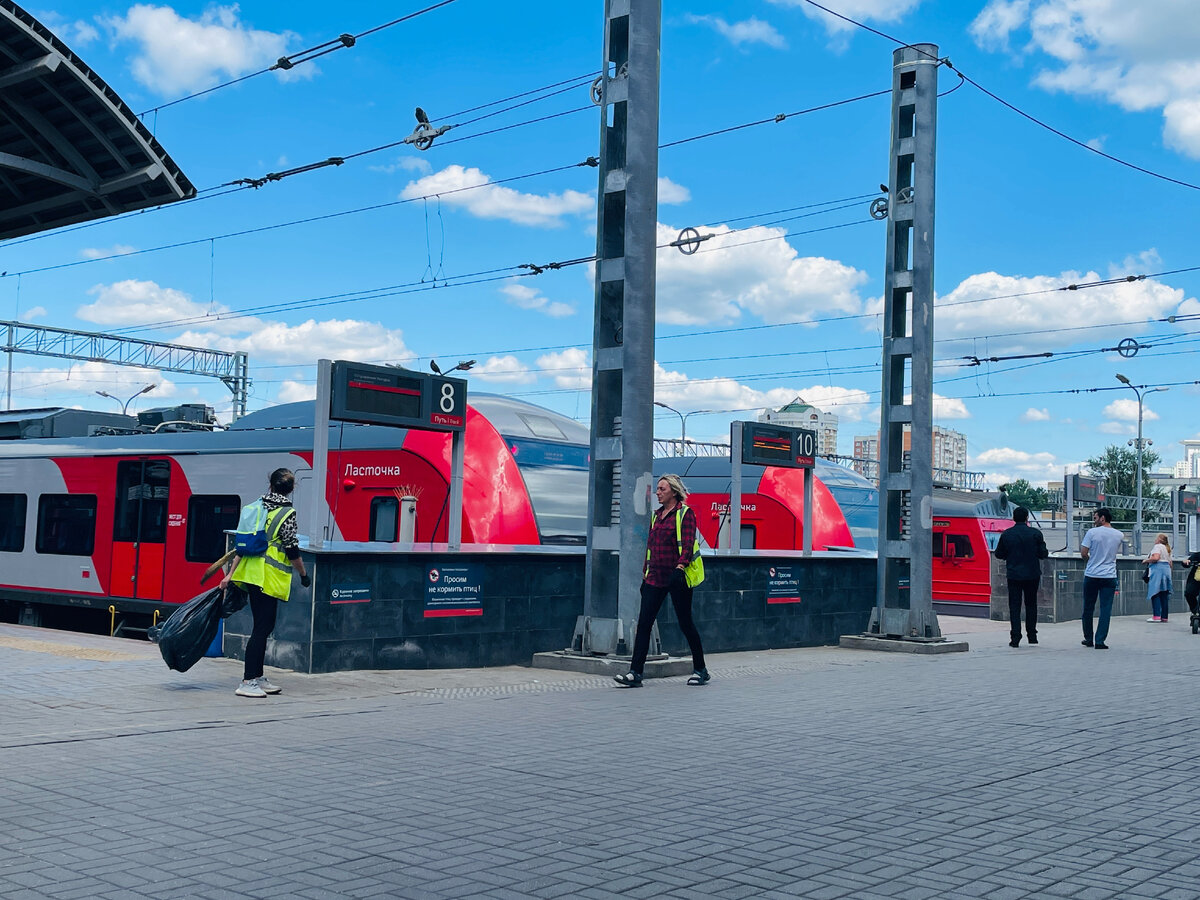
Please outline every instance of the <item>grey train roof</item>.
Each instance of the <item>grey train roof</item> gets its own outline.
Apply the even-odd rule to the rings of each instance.
[[[13,457],[170,454],[211,452],[311,451],[314,401],[300,401],[259,410],[242,418],[227,430],[218,432],[192,431],[159,434],[101,435],[54,438],[36,435],[24,440],[0,440],[0,457]],[[565,416],[521,400],[480,392],[469,397],[469,405],[484,415],[505,438],[588,445],[588,428]],[[335,422],[330,425],[330,446],[345,449],[386,449],[400,446],[406,429]],[[52,419],[55,414],[71,413],[75,422],[94,417],[95,424],[111,425],[113,414],[86,410],[41,409],[37,410],[16,410],[0,415],[0,430],[8,422],[19,423],[28,419]],[[129,417],[117,417],[127,424]]]

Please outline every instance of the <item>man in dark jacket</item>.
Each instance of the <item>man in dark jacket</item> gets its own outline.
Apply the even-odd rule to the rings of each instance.
[[[997,559],[1006,560],[1010,614],[1010,646],[1014,648],[1019,646],[1021,635],[1021,605],[1024,598],[1026,631],[1030,644],[1037,644],[1037,594],[1040,581],[1040,560],[1048,557],[1048,551],[1041,530],[1028,526],[1029,511],[1023,507],[1016,507],[1013,513],[1014,525],[1002,533],[994,552]]]

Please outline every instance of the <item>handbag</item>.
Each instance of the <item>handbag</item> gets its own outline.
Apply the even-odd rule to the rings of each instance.
[[[1149,584],[1150,578],[1150,566],[1148,563],[1144,568],[1142,576],[1142,581]]]

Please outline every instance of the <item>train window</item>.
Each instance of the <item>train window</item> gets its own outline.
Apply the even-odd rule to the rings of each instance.
[[[935,558],[939,558],[943,556],[943,552],[944,534],[940,532],[935,532],[932,536],[932,556]]]
[[[114,542],[164,543],[166,538],[170,472],[170,463],[165,460],[134,460],[119,462],[117,468],[117,484],[113,538]]]
[[[943,554],[946,558],[968,559],[973,557],[973,552],[969,537],[965,535],[959,535],[945,534],[945,547]]]
[[[0,552],[22,552],[24,548],[27,499],[24,494],[0,494]]]
[[[519,417],[526,425],[535,437],[566,441],[566,437],[554,421],[546,417],[532,414],[518,413]]]
[[[96,495],[45,494],[40,496],[39,503],[36,547],[37,553],[80,556],[90,556],[94,550],[97,501]]]
[[[394,542],[398,540],[399,499],[393,496],[374,497],[370,504],[369,541]]]
[[[743,549],[756,549],[756,526],[751,524],[749,525],[741,525],[740,530],[740,547]]]
[[[241,503],[238,495],[193,495],[188,503],[185,557],[188,561],[210,563],[216,561],[226,552],[226,531],[236,529],[240,517]]]

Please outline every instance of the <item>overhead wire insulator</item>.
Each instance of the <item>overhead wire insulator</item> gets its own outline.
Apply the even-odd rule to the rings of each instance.
[[[669,246],[676,247],[683,255],[694,255],[698,250],[701,243],[716,236],[712,233],[701,235],[695,227],[687,227],[680,231],[679,235],[675,241],[671,242]]]
[[[429,149],[436,138],[441,136],[453,127],[452,125],[443,125],[436,128],[432,126],[428,117],[422,108],[418,106],[415,110],[415,115],[418,123],[412,134],[403,139],[403,143],[414,145],[417,149],[423,151]]]

